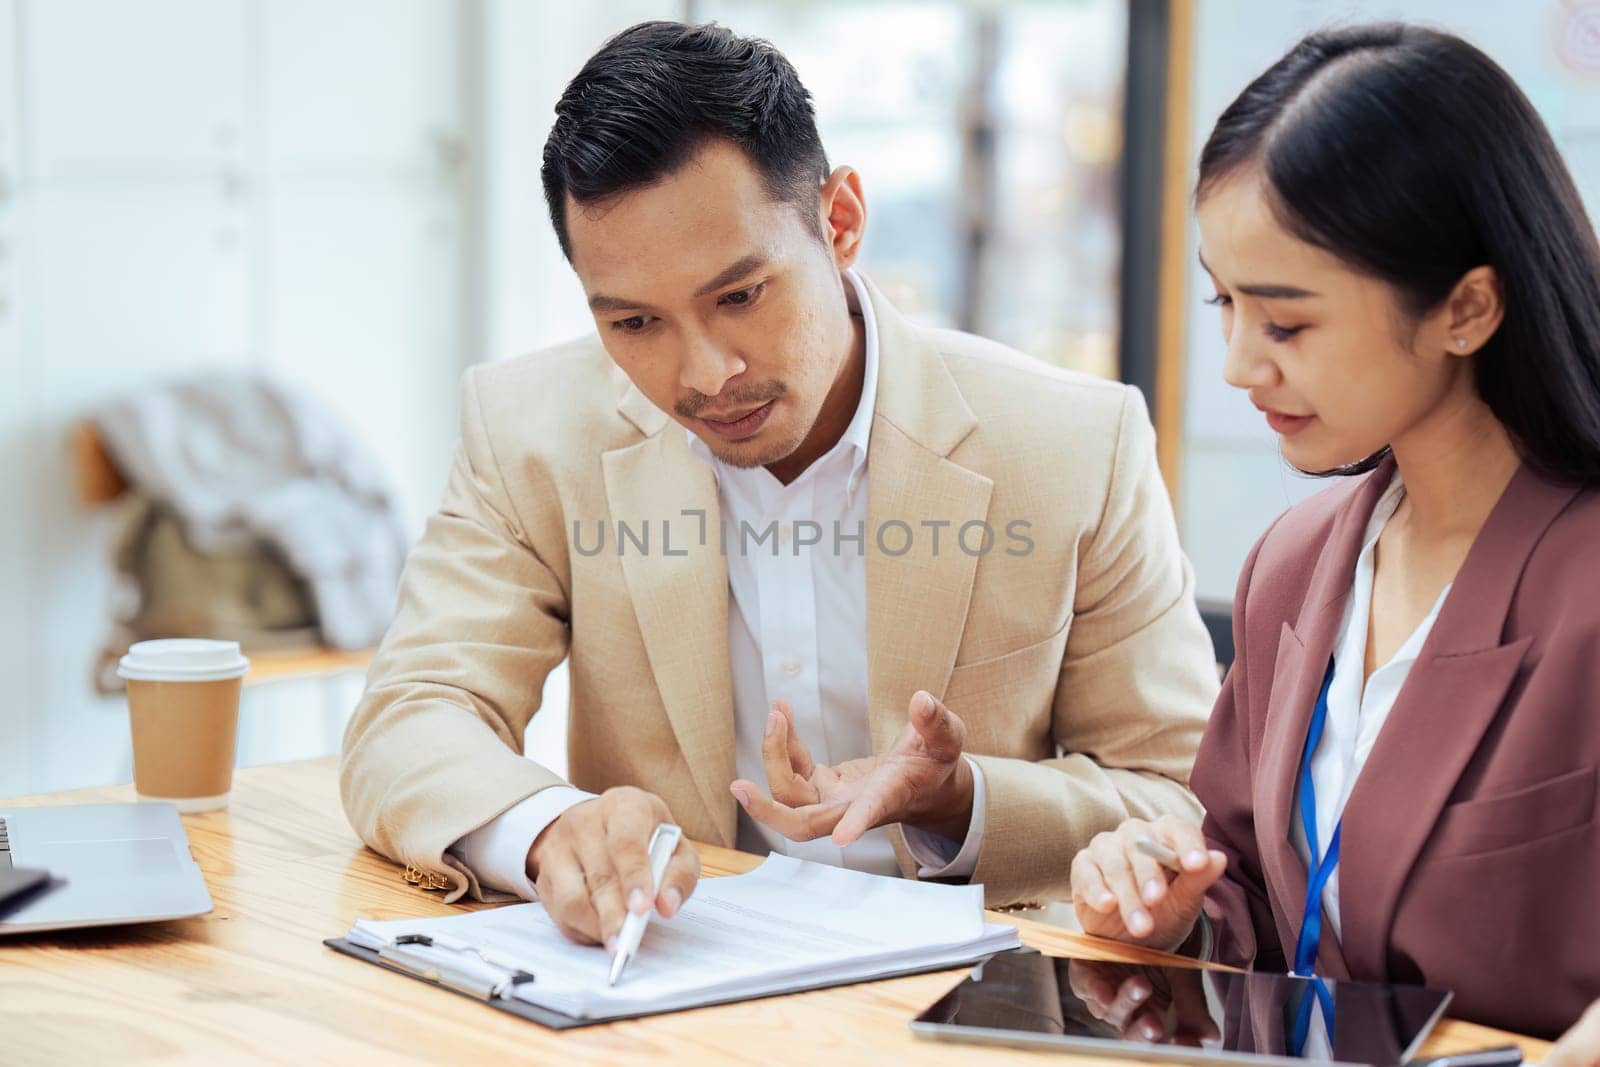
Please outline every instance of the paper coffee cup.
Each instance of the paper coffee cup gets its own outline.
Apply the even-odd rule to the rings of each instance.
[[[226,807],[234,762],[241,683],[250,666],[236,642],[195,639],[169,639],[135,643],[119,663],[118,675],[127,682],[136,793],[141,800],[172,802],[180,812],[208,811]]]

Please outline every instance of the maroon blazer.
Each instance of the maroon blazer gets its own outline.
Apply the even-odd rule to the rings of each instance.
[[[1600,996],[1600,819],[1596,818],[1600,735],[1600,492],[1552,485],[1523,467],[1511,481],[1473,545],[1348,800],[1343,819],[1340,868],[1342,945],[1324,923],[1318,969],[1326,977],[1422,984],[1455,990],[1451,1015],[1530,1034],[1555,1035]],[[1395,469],[1390,459],[1375,471],[1312,497],[1281,516],[1251,551],[1240,579],[1233,615],[1236,655],[1197,757],[1191,785],[1207,809],[1205,836],[1228,857],[1228,872],[1207,897],[1218,959],[1240,966],[1287,971],[1301,922],[1308,872],[1289,841],[1298,771],[1313,704],[1334,646],[1367,522]]]

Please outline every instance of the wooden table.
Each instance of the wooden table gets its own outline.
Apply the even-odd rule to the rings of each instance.
[[[320,940],[345,933],[357,916],[384,918],[447,914],[456,908],[403,882],[401,869],[365,849],[350,829],[338,802],[333,759],[240,770],[229,810],[184,817],[192,847],[217,906],[210,915],[174,923],[0,938],[0,1061],[7,1065],[166,1062],[388,1063],[400,1062],[511,1063],[898,1063],[908,1061],[949,1064],[1069,1062],[1051,1054],[929,1043],[912,1038],[906,1022],[961,978],[963,969],[622,1022],[557,1033],[334,953]],[[1154,956],[1024,920],[1023,940],[1049,953],[1140,961]],[[1427,1046],[1430,1055],[1504,1043],[1510,1035],[1453,1020],[1442,1025]],[[7,801],[12,804],[132,801],[131,785]],[[708,875],[748,870],[756,857],[706,846],[701,851]],[[1545,1043],[1519,1039],[1530,1059],[1542,1058]]]

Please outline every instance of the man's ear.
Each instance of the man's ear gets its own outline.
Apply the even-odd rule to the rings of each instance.
[[[847,166],[840,166],[831,173],[821,186],[819,200],[820,219],[824,241],[830,249],[838,269],[843,270],[852,266],[858,257],[866,223],[866,212],[859,173]]]

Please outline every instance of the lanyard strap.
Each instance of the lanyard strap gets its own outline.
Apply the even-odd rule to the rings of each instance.
[[[1328,712],[1328,699],[1334,674],[1334,663],[1331,659],[1314,709],[1300,766],[1299,813],[1309,852],[1310,860],[1303,917],[1295,954],[1293,974],[1310,977],[1315,970],[1322,925],[1322,894],[1339,861],[1342,817],[1336,825],[1326,855],[1319,851],[1315,786],[1312,775],[1312,759],[1323,733]]]
[[[1332,994],[1323,980],[1312,976],[1307,984],[1310,988],[1302,989],[1299,994],[1300,1000],[1292,1033],[1290,1051],[1295,1058],[1304,1058],[1309,1036],[1313,1002],[1317,1003],[1321,1009],[1330,1050],[1334,1049],[1335,1029],[1335,1006]],[[1310,996],[1314,991],[1315,1000]]]

